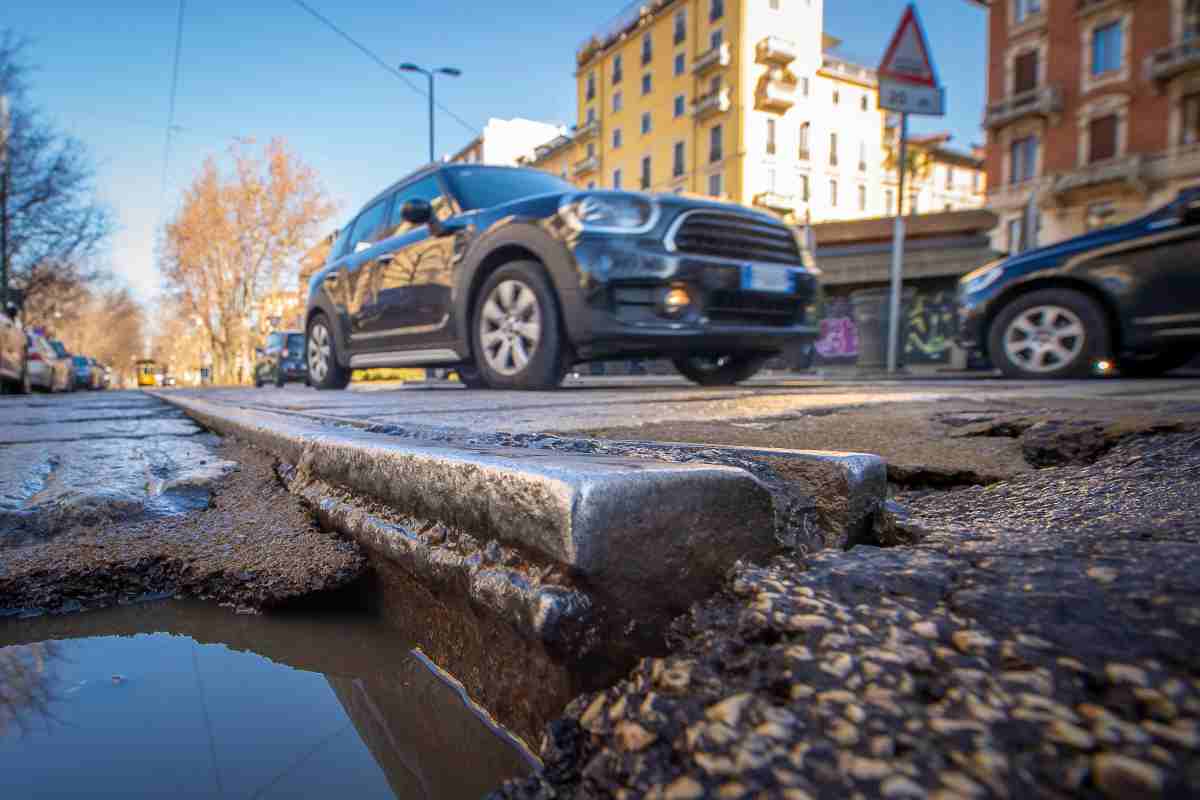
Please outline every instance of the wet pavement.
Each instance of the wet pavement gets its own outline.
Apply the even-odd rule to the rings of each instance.
[[[400,632],[358,612],[311,612],[304,615],[238,615],[195,601],[169,601],[60,617],[14,620],[0,624],[0,796],[8,798],[68,796],[306,798],[479,798],[504,780],[528,774],[534,766],[530,753],[467,699],[458,684],[431,664]]]
[[[533,433],[661,423],[669,421],[736,420],[871,404],[897,404],[959,400],[979,404],[1011,398],[1058,400],[1089,398],[1099,401],[1169,400],[1200,405],[1200,379],[1057,381],[1020,382],[988,378],[949,377],[892,381],[824,380],[800,377],[764,377],[733,388],[699,388],[671,375],[628,378],[585,378],[568,380],[560,390],[547,392],[517,392],[464,389],[454,383],[432,388],[373,383],[352,384],[348,391],[321,392],[293,383],[281,388],[231,388],[166,390],[170,392],[198,393],[209,400],[360,425],[435,425],[478,431]]]

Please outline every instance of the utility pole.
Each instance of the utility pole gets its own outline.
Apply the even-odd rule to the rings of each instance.
[[[446,75],[452,77],[457,77],[461,75],[461,70],[450,67],[445,67],[429,70],[423,68],[411,62],[406,62],[399,65],[399,70],[405,72],[417,72],[425,75],[428,80],[428,115],[429,137],[429,163],[435,162],[435,87],[434,78],[436,74]]]
[[[902,270],[904,256],[905,230],[904,210],[908,128],[908,112],[901,112],[900,117],[899,163],[897,215],[894,220],[893,245],[890,278],[889,322],[887,356],[887,372],[892,373],[896,372],[899,352],[899,343]]]
[[[9,271],[8,223],[7,205],[9,186],[9,149],[10,127],[9,98],[6,94],[0,96],[0,171],[0,222],[0,313],[6,312],[8,303]]]

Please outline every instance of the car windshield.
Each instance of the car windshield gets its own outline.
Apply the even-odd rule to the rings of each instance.
[[[300,351],[304,350],[305,338],[304,334],[295,333],[287,335],[287,341],[286,345],[289,350],[296,351]]]
[[[55,352],[59,358],[65,358],[69,356],[69,353],[60,340],[51,340],[50,343]]]
[[[89,365],[88,358],[81,356],[76,356],[72,359],[74,365],[78,367],[85,367]]]
[[[538,170],[497,167],[449,167],[442,174],[463,210],[473,210],[493,207],[526,197],[544,194],[576,191],[577,187],[558,177]]]

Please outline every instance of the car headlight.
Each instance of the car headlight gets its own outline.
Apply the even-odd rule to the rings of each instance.
[[[622,233],[643,233],[652,229],[657,222],[659,215],[659,206],[653,199],[642,195],[611,192],[569,195],[563,199],[559,207],[559,213],[569,226],[579,231]]]
[[[989,287],[1002,277],[1004,271],[1002,265],[986,266],[976,270],[963,277],[960,282],[965,293],[971,294],[983,291]]]

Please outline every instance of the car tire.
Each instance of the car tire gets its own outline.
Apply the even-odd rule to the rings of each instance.
[[[1188,349],[1176,349],[1148,355],[1123,357],[1116,360],[1122,377],[1133,378],[1148,378],[1157,377],[1187,364],[1199,355],[1196,350]]]
[[[337,390],[344,389],[350,381],[351,371],[338,364],[335,336],[326,317],[322,314],[318,314],[310,322],[306,337],[306,359],[311,383],[317,390]]]
[[[476,356],[474,362],[484,383],[493,389],[542,390],[556,388],[561,382],[566,370],[568,348],[561,329],[557,298],[540,264],[532,261],[515,261],[500,267],[487,278],[478,294],[472,321],[472,349]]]
[[[33,393],[32,381],[27,368],[22,370],[22,376],[18,388],[19,393],[25,395],[29,395]]]
[[[1109,327],[1102,308],[1087,295],[1071,289],[1040,289],[1021,295],[1002,308],[992,322],[988,333],[989,354],[994,364],[1006,377],[1032,379],[1082,378],[1089,376],[1096,361],[1108,357],[1110,346]]]
[[[771,356],[767,354],[726,354],[722,355],[698,355],[676,356],[672,360],[676,368],[684,377],[701,386],[731,386],[746,380],[758,373]]]
[[[281,373],[280,375],[277,375],[274,381],[275,388],[283,388],[285,384],[285,381]]]
[[[483,376],[478,367],[473,364],[458,366],[454,370],[458,377],[460,382],[468,389],[485,389],[490,388]]]

